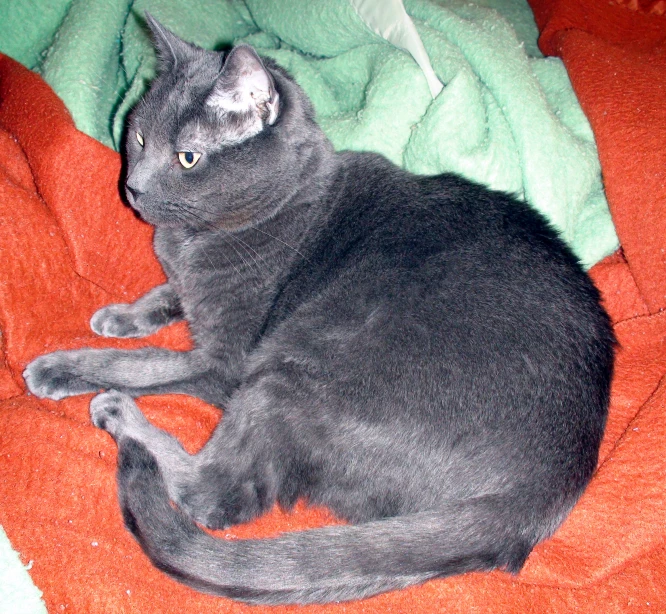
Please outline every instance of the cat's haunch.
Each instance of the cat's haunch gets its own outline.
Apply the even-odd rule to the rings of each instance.
[[[148,16],[160,60],[158,77],[130,117],[127,139],[127,199],[155,230],[154,249],[169,280],[132,304],[106,306],[92,317],[92,330],[107,337],[142,337],[183,318],[189,323],[195,349],[183,353],[150,346],[136,351],[83,349],[44,355],[28,365],[24,376],[33,394],[54,398],[108,389],[90,404],[93,423],[111,433],[118,445],[118,490],[125,523],[158,568],[198,590],[256,603],[308,603],[356,599],[449,575],[497,568],[518,573],[535,544],[551,535],[576,503],[595,470],[609,399],[614,337],[596,290],[570,250],[541,215],[522,202],[450,174],[433,177],[412,176],[375,153],[336,152],[315,122],[310,101],[285,71],[244,44],[225,54],[204,50],[181,40]],[[206,446],[194,456],[144,418],[132,397],[163,393],[189,393],[225,409],[223,418]],[[299,497],[324,506],[351,524],[257,540],[217,540],[196,525],[219,528],[250,520],[278,503],[288,509]]]

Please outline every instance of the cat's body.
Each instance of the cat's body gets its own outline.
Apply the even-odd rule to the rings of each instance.
[[[198,589],[255,602],[309,602],[359,598],[436,577],[480,569],[519,570],[534,545],[554,531],[580,496],[595,469],[608,403],[613,337],[596,291],[572,255],[548,224],[526,205],[451,175],[416,178],[374,154],[335,153],[312,120],[310,105],[295,84],[277,67],[264,68],[248,47],[235,48],[222,70],[221,55],[194,49],[152,23],[164,57],[162,74],[133,118],[128,139],[128,199],[156,227],[155,248],[169,281],[132,305],[109,306],[93,316],[92,329],[107,336],[143,336],[184,316],[196,341],[193,352],[92,350],[54,353],[35,360],[26,370],[27,385],[38,395],[54,398],[106,388],[118,390],[97,396],[90,405],[93,421],[113,434],[119,446],[119,492],[126,523],[158,567]],[[170,436],[147,423],[129,396],[165,392],[191,393],[226,409],[223,419],[203,451],[191,457]],[[278,502],[288,507],[300,496],[329,507],[342,518],[358,524],[289,535],[273,540],[225,542],[204,534],[191,519],[215,528],[250,519]],[[187,171],[173,165],[174,152],[202,152],[204,157]],[[209,144],[216,129],[224,136]]]

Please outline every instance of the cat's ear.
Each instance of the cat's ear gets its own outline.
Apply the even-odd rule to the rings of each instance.
[[[253,48],[247,45],[240,45],[233,48],[227,56],[223,68],[207,101],[209,105],[223,112],[250,112],[258,117],[267,124],[272,125],[277,118],[279,107],[279,97],[273,77]]]
[[[160,71],[164,72],[175,69],[179,63],[184,63],[196,55],[196,47],[181,39],[156,20],[147,10],[145,14],[147,24],[151,32],[154,45],[157,52]]]

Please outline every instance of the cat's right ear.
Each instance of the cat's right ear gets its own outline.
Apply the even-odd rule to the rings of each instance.
[[[147,10],[145,14],[147,24],[151,32],[154,45],[157,52],[158,60],[158,68],[161,72],[165,72],[176,69],[179,63],[184,63],[196,53],[196,48],[185,41],[181,39],[157,21]]]
[[[207,102],[211,106],[222,112],[249,112],[261,121],[271,125],[276,121],[279,107],[279,97],[273,77],[253,48],[248,45],[243,44],[235,47],[227,54],[223,68],[218,77]]]

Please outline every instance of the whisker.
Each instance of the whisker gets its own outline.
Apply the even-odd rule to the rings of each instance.
[[[256,255],[263,263],[268,270],[271,271],[271,267],[261,254],[257,252],[254,248],[231,232],[223,228],[220,228],[205,220],[201,217],[192,213],[195,217],[217,233],[224,233],[223,238],[231,239],[237,243],[253,261],[257,268],[260,269],[261,267],[255,256]],[[212,212],[205,207],[198,207],[189,203],[183,203],[180,205],[191,211],[194,210],[206,213],[210,213]]]
[[[180,204],[185,206],[185,211],[179,211],[179,217],[184,221],[188,221],[186,217],[182,214],[185,213],[198,220],[208,224],[206,220],[191,210],[184,202]],[[238,275],[244,282],[248,281],[247,279],[236,266],[226,253],[223,250],[222,253],[226,260],[231,265]],[[210,263],[214,270],[219,272],[212,260],[204,248],[202,247],[202,252],[206,258]],[[246,261],[241,258],[248,268],[249,266]],[[238,252],[234,247],[234,251],[238,254]],[[174,205],[177,203],[168,203]]]
[[[196,214],[191,210],[198,210],[205,211],[187,203],[183,203],[180,205],[189,211],[190,215],[203,222],[211,228],[217,231],[224,230],[216,227],[197,214]],[[226,242],[235,252],[247,268],[251,269],[252,267],[235,246],[227,238],[236,238],[228,232],[228,236],[222,235],[222,237]],[[258,263],[251,254],[249,254],[258,269],[260,268]]]
[[[227,261],[233,268],[241,279],[245,282],[247,282],[247,279],[236,266],[226,253],[223,250],[222,253]],[[208,254],[202,246],[202,251],[215,270],[218,271]]]
[[[252,252],[261,260],[270,272],[271,268],[266,260],[254,248],[238,237],[225,229],[218,229],[222,232],[226,233],[226,237],[227,236],[231,238],[240,244],[246,250],[259,269],[259,264],[256,259],[252,256]]]
[[[228,239],[225,235],[221,235],[221,239],[222,237],[226,242],[234,251],[238,256],[246,267],[251,270],[251,263],[250,265],[243,256],[241,252],[236,248],[234,244],[230,241]]]
[[[259,261],[253,256],[255,255],[261,260],[269,271],[271,270],[269,263],[250,245],[226,229],[220,228],[216,226],[195,212],[212,213],[208,208],[187,203],[168,203],[174,206],[182,208],[186,210],[187,214],[196,219],[209,229],[221,234],[226,243],[231,246],[247,268],[252,267],[230,240],[234,240],[252,260],[257,268],[260,268]],[[254,230],[271,238],[287,247],[307,261],[307,257],[292,245],[268,232],[250,224],[249,229]]]
[[[288,243],[277,237],[269,233],[254,226],[250,226],[248,227],[270,237],[277,241],[281,243],[292,250],[300,256],[307,261],[308,259],[299,251],[294,247]]]

